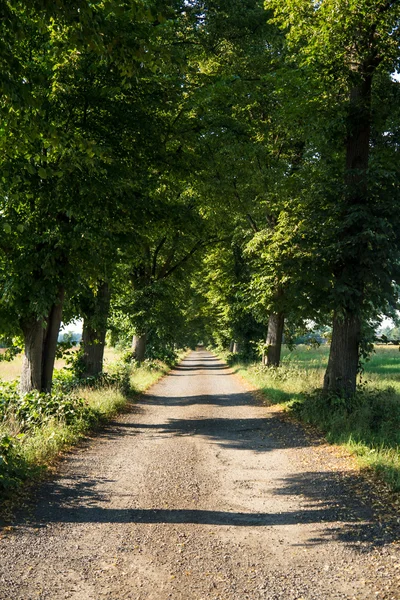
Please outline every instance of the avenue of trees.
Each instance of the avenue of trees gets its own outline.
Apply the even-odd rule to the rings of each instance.
[[[92,376],[101,372],[106,331],[114,342],[131,344],[135,359],[165,355],[199,341],[249,352],[263,339],[265,364],[279,365],[283,333],[288,339],[311,323],[333,329],[324,390],[349,396],[354,393],[361,358],[369,351],[373,332],[383,315],[393,316],[398,308],[400,276],[400,84],[394,75],[400,68],[400,3],[395,0],[219,0],[57,0],[0,0],[0,235],[0,333],[4,344],[25,347],[20,391],[50,391],[60,322],[83,318],[83,374]]]

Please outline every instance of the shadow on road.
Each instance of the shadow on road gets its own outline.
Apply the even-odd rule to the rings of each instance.
[[[118,427],[124,436],[126,430],[140,434],[151,431],[151,438],[156,439],[173,436],[203,436],[225,448],[230,448],[238,450],[250,450],[260,453],[281,448],[302,448],[310,445],[301,427],[290,423],[290,434],[288,429],[289,425],[283,421],[269,417],[265,418],[233,419],[226,418],[172,419],[162,424],[130,423],[118,423]]]
[[[325,543],[330,539],[341,541],[361,552],[366,552],[382,545],[398,541],[399,528],[394,519],[386,522],[384,526],[376,519],[368,502],[364,504],[360,501],[360,494],[354,494],[354,486],[363,485],[364,481],[353,474],[314,472],[309,472],[282,479],[279,488],[274,491],[275,495],[303,496],[306,500],[301,510],[256,513],[223,511],[196,509],[175,509],[109,508],[110,495],[108,491],[111,481],[106,479],[88,479],[76,477],[65,482],[61,480],[47,485],[46,501],[38,504],[36,518],[30,521],[29,527],[45,527],[50,523],[88,523],[191,524],[232,527],[263,527],[298,526],[304,524],[316,524],[315,535],[298,545],[307,546]],[[121,498],[127,498],[126,503],[134,502],[135,494],[112,494]]]
[[[319,510],[307,510],[277,513],[258,513],[230,512],[195,509],[117,509],[95,506],[81,506],[74,508],[64,507],[63,512],[50,513],[46,519],[46,523],[51,522],[90,523],[179,523],[226,526],[253,527],[266,527],[326,522],[337,521],[337,516],[327,509]]]
[[[230,368],[219,360],[213,357],[204,357],[200,358],[192,359],[189,358],[184,360],[172,370],[168,373],[167,377],[186,376],[198,376],[200,371],[206,371],[213,375],[227,375],[231,373]]]
[[[399,538],[399,526],[394,515],[381,520],[373,507],[373,497],[366,481],[354,473],[327,469],[322,462],[320,470],[291,474],[275,483],[274,495],[290,497],[296,502],[301,498],[301,509],[291,511],[254,513],[178,508],[173,509],[155,508],[135,508],[135,493],[114,494],[110,480],[76,474],[45,484],[41,490],[34,517],[28,525],[32,527],[44,527],[49,523],[88,523],[191,524],[232,527],[287,527],[315,523],[315,535],[306,537],[303,546],[325,543],[330,539],[342,541],[363,553],[383,544],[396,542]],[[157,424],[141,422],[145,415],[136,422],[118,421],[107,428],[104,436],[114,438],[130,435],[140,435],[156,441],[164,437],[201,436],[224,448],[262,453],[284,448],[302,448],[321,444],[317,438],[310,440],[301,426],[270,413],[267,417],[242,419],[217,418],[171,419]],[[170,397],[147,395],[142,405],[185,406],[197,404],[210,404],[218,406],[258,405],[254,395],[247,393],[208,396]],[[225,370],[212,358],[202,358],[201,361],[186,359],[185,363],[193,362],[188,371],[207,361],[218,370]],[[121,498],[122,508],[109,508],[110,498],[117,496]],[[76,463],[73,473],[79,473],[79,455],[72,455],[70,460]],[[271,494],[271,483],[266,475],[264,484]],[[253,494],[252,480],[248,479],[248,493]]]
[[[175,371],[181,372],[185,372],[185,376],[188,371],[197,371],[202,370],[200,371],[208,370],[206,371],[223,370],[229,370],[229,367],[225,365],[220,363],[212,364],[205,364],[197,362],[192,364],[188,364],[182,363],[174,368],[167,376],[176,375]]]
[[[251,393],[238,393],[234,394],[217,394],[203,395],[181,396],[174,396],[176,397],[147,394],[143,399],[143,406],[151,405],[170,406],[190,406],[195,405],[232,406],[239,406],[244,405],[249,406],[258,404],[255,398]]]

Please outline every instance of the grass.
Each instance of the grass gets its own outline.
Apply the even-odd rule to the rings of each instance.
[[[72,392],[58,391],[55,384],[55,398],[59,397],[59,403],[76,399],[77,405],[76,417],[72,418],[70,423],[66,423],[65,419],[46,418],[37,425],[27,427],[17,418],[15,410],[6,410],[0,423],[0,493],[6,498],[12,498],[24,482],[36,479],[52,465],[62,453],[76,444],[85,436],[98,428],[117,414],[128,409],[133,400],[170,370],[171,366],[160,361],[146,361],[140,365],[126,365],[120,360],[120,356],[114,349],[107,349],[106,362],[109,378],[103,385],[92,385],[75,388]],[[55,375],[61,377],[62,385],[68,383],[69,372],[64,370]],[[11,398],[16,391],[8,391],[7,384],[3,389],[3,401],[7,392]],[[39,400],[32,398],[32,410]],[[79,398],[83,400],[83,409],[79,409],[79,402]],[[20,363],[20,357],[11,362]],[[2,367],[12,363],[0,363]],[[8,373],[14,372],[14,364]],[[177,357],[182,358],[183,353]]]
[[[269,369],[259,364],[240,363],[236,364],[236,371],[258,388],[270,403],[281,404],[298,418],[319,428],[330,442],[343,445],[356,457],[361,467],[372,470],[385,480],[394,492],[400,492],[400,354],[398,346],[377,346],[370,360],[365,363],[356,396],[350,401],[322,394],[321,389],[329,352],[329,347],[310,348],[300,345],[294,351],[284,350],[281,367]]]

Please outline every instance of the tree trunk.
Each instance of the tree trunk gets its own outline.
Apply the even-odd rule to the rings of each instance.
[[[232,351],[234,354],[238,354],[240,351],[240,346],[239,342],[234,341],[236,342],[233,343],[233,347]]]
[[[266,342],[267,349],[264,358],[264,364],[268,366],[279,366],[280,362],[284,325],[284,313],[272,313],[269,318]]]
[[[24,394],[34,390],[41,391],[42,381],[42,357],[44,330],[43,320],[32,319],[22,325],[22,329],[24,338],[24,353],[21,376],[20,383],[20,391]]]
[[[91,326],[87,319],[85,320],[83,325],[82,338],[83,353],[82,360],[83,366],[84,364],[82,375],[84,377],[95,377],[102,373],[105,341],[105,334],[99,338],[99,332]]]
[[[324,390],[340,394],[345,397],[349,397],[355,393],[356,389],[356,380],[359,363],[360,321],[358,315],[346,315],[344,318],[334,317],[333,324],[332,339],[328,364],[324,379]]]
[[[133,358],[139,362],[143,361],[145,357],[146,345],[147,337],[145,333],[143,333],[138,335],[134,335],[132,341],[132,354]]]
[[[346,290],[341,300],[341,311],[345,316],[341,320],[334,314],[332,340],[328,365],[324,380],[324,389],[349,397],[355,393],[359,359],[360,325],[360,317],[356,315],[361,313],[366,274],[363,265],[363,257],[370,252],[367,245],[369,238],[363,234],[370,225],[368,220],[368,171],[371,110],[372,69],[368,72],[360,72],[361,82],[353,86],[350,94],[346,146],[346,169],[345,176],[346,194],[343,221],[350,223],[342,230],[341,239],[343,247],[349,249],[349,254],[344,253],[340,255],[338,265],[334,267],[335,277],[334,288]],[[367,215],[362,218],[354,219],[354,214]]]
[[[61,322],[64,297],[64,290],[62,287],[59,292],[58,300],[52,307],[47,322],[47,326],[44,335],[42,353],[42,373],[41,390],[47,392],[51,392],[54,367],[57,345],[58,338]]]
[[[231,340],[229,348],[229,352],[232,353],[234,349],[234,344],[235,344],[234,340]]]
[[[103,365],[104,351],[108,317],[110,304],[110,290],[107,282],[102,282],[98,288],[94,304],[94,310],[92,315],[84,319],[82,337],[83,355],[82,359],[83,365],[83,377],[99,376],[103,370]]]

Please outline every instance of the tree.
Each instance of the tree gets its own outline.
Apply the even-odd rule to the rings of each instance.
[[[334,239],[329,245],[331,252],[329,262],[332,275],[331,306],[334,312],[331,351],[324,383],[325,390],[348,395],[354,394],[364,325],[386,307],[388,303],[396,303],[398,295],[392,282],[398,279],[398,262],[399,240],[392,230],[392,221],[397,219],[393,201],[398,191],[393,184],[389,192],[385,178],[393,179],[396,169],[384,174],[371,160],[372,130],[379,119],[378,99],[375,93],[374,80],[385,78],[387,89],[392,86],[388,76],[398,64],[399,6],[397,2],[375,1],[351,2],[341,5],[329,0],[319,3],[303,0],[278,5],[274,0],[268,0],[265,5],[274,10],[275,19],[285,30],[289,47],[292,51],[291,65],[306,70],[316,92],[320,91],[335,108],[336,130],[332,141],[341,139],[342,145],[340,173],[341,191],[330,211],[334,219]]]
[[[143,92],[155,65],[155,52],[149,52],[163,36],[156,28],[163,28],[162,13],[155,18],[142,3],[123,4],[116,2],[79,12],[78,19],[54,20],[33,10],[23,12],[25,33],[14,45],[19,67],[17,79],[22,78],[26,91],[24,102],[8,111],[9,98],[5,97],[1,108],[7,117],[0,137],[3,150],[2,217],[5,238],[2,244],[1,271],[5,291],[1,308],[5,319],[22,332],[25,339],[25,356],[21,386],[23,392],[33,388],[50,390],[55,349],[64,295],[72,295],[74,286],[86,277],[94,281],[101,278],[106,257],[113,245],[107,232],[120,232],[124,220],[125,231],[132,227],[133,213],[137,218],[141,181],[149,178],[150,155],[159,138],[156,128],[152,129],[151,143],[145,143],[152,126]],[[132,79],[141,74],[144,85],[135,90]],[[133,165],[144,173],[140,177],[132,178]],[[117,41],[122,39],[125,45],[119,49]]]

